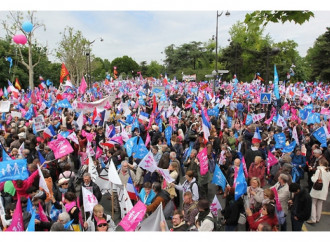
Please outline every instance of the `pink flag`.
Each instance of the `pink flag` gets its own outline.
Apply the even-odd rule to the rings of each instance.
[[[135,205],[125,216],[119,224],[125,231],[134,231],[136,228],[139,222],[142,221],[147,209],[146,205],[140,201],[138,201]]]
[[[0,90],[0,97],[2,97],[4,93],[3,92],[2,87]]]
[[[22,210],[20,198],[19,197],[16,206],[16,208],[12,217],[13,218],[11,223],[7,230],[6,231],[16,232],[20,231],[24,231],[24,227],[23,220]]]
[[[94,136],[93,134],[89,133],[84,130],[82,130],[82,136],[87,138],[87,140],[91,142],[93,140]]]
[[[242,160],[243,168],[245,175],[245,177],[248,177],[248,173],[246,164],[244,156],[242,156]]]
[[[81,83],[78,90],[80,94],[84,94],[87,87],[87,84],[83,76],[81,82]]]
[[[47,217],[39,201],[38,209],[39,207],[39,212],[40,220],[43,222],[49,222]]]
[[[208,171],[208,164],[207,151],[207,147],[205,147],[197,156],[198,159],[200,163],[199,166],[200,164],[200,173],[201,175],[205,175]]]
[[[103,151],[98,145],[97,148],[95,158],[97,159],[102,155]]]
[[[149,133],[150,132],[147,132],[146,143],[145,141],[145,146],[147,146],[151,139]]]
[[[6,122],[7,125],[11,122],[12,118],[12,116],[10,114]]]
[[[72,141],[78,145],[79,145],[79,141],[78,140],[75,132],[73,132],[66,138]]]
[[[123,137],[121,136],[117,136],[113,137],[109,140],[111,141],[115,141],[119,143],[121,145],[123,145]]]
[[[58,159],[64,156],[73,152],[73,149],[69,141],[62,137],[57,137],[59,138],[48,143],[48,146],[53,150],[55,157],[55,159]]]
[[[267,173],[268,175],[270,171],[270,167],[278,163],[278,161],[276,157],[269,151],[268,152],[268,162],[267,169]]]
[[[272,187],[271,190],[273,190],[275,197],[277,211],[282,211],[282,207],[279,200],[277,189],[274,187]]]

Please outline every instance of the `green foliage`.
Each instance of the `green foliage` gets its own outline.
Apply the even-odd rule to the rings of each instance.
[[[112,64],[110,66],[112,71],[114,66],[118,67],[117,68],[118,75],[119,75],[124,72],[125,74],[126,75],[131,76],[135,76],[136,74],[139,70],[139,66],[132,58],[127,56],[122,56],[124,57],[119,57],[114,59],[111,63]]]
[[[164,68],[163,66],[157,63],[157,61],[151,61],[149,65],[147,67],[147,71],[146,73],[148,77],[157,77],[157,79],[162,72],[163,72]]]
[[[325,81],[329,82],[330,80],[330,28],[328,27],[326,32],[323,35],[319,36],[315,42],[313,47],[309,49],[306,58],[307,62],[310,66],[311,68],[310,79],[314,81],[315,80]]]
[[[288,21],[293,22],[300,25],[307,21],[312,17],[314,17],[314,13],[310,11],[281,11],[276,10],[272,11],[255,11],[250,14],[246,14],[244,22],[247,24],[249,29],[253,30],[257,30],[261,25],[265,26],[270,22],[278,23],[279,22],[284,23]]]

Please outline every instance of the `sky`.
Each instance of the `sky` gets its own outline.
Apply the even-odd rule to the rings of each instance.
[[[137,5],[135,0],[126,4],[114,6],[109,3],[103,7],[97,4],[93,5],[87,4],[84,9],[84,0],[77,6],[67,5],[65,1],[59,0],[56,4],[44,6],[42,2],[35,6],[30,4],[26,9],[23,1],[6,9],[1,6],[0,19],[5,20],[9,10],[27,10],[31,8],[38,9],[36,16],[38,20],[46,25],[46,31],[39,29],[35,31],[35,37],[40,44],[48,46],[50,53],[49,57],[51,61],[59,61],[55,56],[55,50],[61,39],[60,33],[68,26],[81,31],[84,37],[91,41],[95,40],[92,46],[92,53],[97,57],[111,61],[115,58],[127,55],[133,58],[137,63],[155,60],[162,64],[165,58],[164,49],[171,44],[177,46],[194,41],[207,42],[216,32],[216,9],[197,3],[195,8],[195,1],[190,2],[193,6],[180,5],[172,6],[173,0],[161,2],[169,4],[164,7],[153,7],[154,0],[147,5]],[[292,39],[298,43],[298,50],[301,56],[305,56],[308,48],[312,47],[315,39],[326,31],[326,27],[330,27],[330,10],[319,11],[328,8],[320,5],[317,9],[314,5],[308,9],[313,10],[315,17],[302,25],[291,23],[269,23],[263,34],[270,34],[271,38],[276,42]],[[230,37],[228,32],[232,25],[239,21],[244,21],[245,14],[257,9],[268,9],[266,5],[255,5],[251,4],[243,6],[247,2],[235,1],[240,3],[219,8],[219,13],[223,8],[225,13],[228,8],[231,15],[227,17],[223,14],[219,19],[218,33],[219,37],[219,47],[228,47]],[[296,9],[284,1],[286,9]],[[65,7],[61,10],[57,8],[62,1]],[[0,28],[0,37],[4,37],[4,30]],[[301,10],[306,6],[300,1],[298,6],[302,7]],[[202,3],[215,1],[205,0]],[[94,0],[93,4],[100,1]],[[101,43],[100,38],[104,39]]]

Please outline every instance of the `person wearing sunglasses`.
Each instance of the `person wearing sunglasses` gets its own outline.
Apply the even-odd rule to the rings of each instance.
[[[84,229],[88,231],[97,231],[98,227],[100,221],[105,221],[106,224],[107,222],[107,230],[105,231],[115,231],[116,227],[116,226],[110,215],[104,213],[104,207],[100,204],[98,204],[93,207],[93,214],[90,215],[84,224]]]
[[[107,221],[106,221],[102,219],[103,220],[100,220],[97,224],[96,231],[101,232],[107,232],[108,230],[108,225]]]

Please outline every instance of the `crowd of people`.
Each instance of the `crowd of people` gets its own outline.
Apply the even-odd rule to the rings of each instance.
[[[16,90],[10,86],[7,96],[0,103],[11,102],[7,112],[1,108],[0,136],[2,163],[9,164],[9,171],[0,166],[1,215],[0,226],[2,231],[105,231],[133,230],[162,209],[162,215],[157,221],[155,231],[301,231],[304,223],[314,224],[321,222],[322,204],[327,200],[330,175],[329,169],[330,155],[330,87],[324,83],[302,83],[265,85],[257,79],[249,83],[241,83],[236,80],[217,82],[216,92],[208,82],[179,82],[175,80],[141,79],[133,80],[107,80],[94,84],[88,89],[74,86],[68,81],[58,89],[52,86],[40,87],[13,95]],[[134,228],[128,229],[123,221],[134,216],[130,213],[141,201],[146,210],[140,221],[136,215]],[[20,160],[25,162],[20,168],[29,174],[23,178],[14,177],[17,173],[9,175],[11,165]],[[271,93],[269,104],[262,104],[260,93]],[[238,191],[241,174],[240,169],[244,170],[245,189]],[[219,169],[225,180],[225,186],[215,181]],[[107,215],[101,201],[107,200],[111,207]],[[148,167],[146,161],[149,155],[153,168]],[[215,200],[219,205],[214,210]],[[119,219],[115,219],[115,214],[120,214]],[[41,121],[36,118],[42,116]]]

